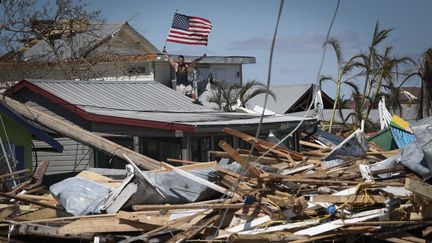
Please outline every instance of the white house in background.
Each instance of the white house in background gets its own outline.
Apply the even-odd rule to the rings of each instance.
[[[80,29],[72,34],[66,31],[61,31],[62,35],[55,34],[55,43],[62,57],[63,68],[58,65],[53,51],[44,40],[29,40],[22,49],[8,53],[0,58],[0,80],[13,81],[19,81],[23,79],[50,79],[63,80],[67,79],[88,80],[104,80],[143,81],[154,80],[172,88],[172,80],[175,79],[175,74],[164,55],[151,43],[143,36],[126,22],[124,23],[108,23],[99,25],[90,33],[80,25]],[[199,70],[198,81],[207,80],[210,74],[216,79],[231,82],[242,83],[242,65],[255,63],[255,57],[237,56],[207,56],[196,66]],[[177,53],[184,55],[186,61],[193,61],[196,56],[188,56],[183,53]],[[65,70],[70,71],[67,76]],[[177,58],[176,54],[171,57]]]
[[[274,86],[270,87],[271,91],[276,95],[276,101],[272,97],[268,97],[267,104],[266,108],[267,112],[273,112],[277,114],[285,114],[304,111],[306,110],[313,99],[314,89],[315,85],[310,83],[308,84],[303,84],[281,85]],[[265,98],[265,94],[261,94],[256,96],[247,102],[246,107],[249,109],[255,110],[257,109],[262,111],[262,107],[264,103]],[[326,93],[322,91],[321,94],[322,95],[323,107],[324,109],[328,109],[333,107],[333,99],[329,97]]]

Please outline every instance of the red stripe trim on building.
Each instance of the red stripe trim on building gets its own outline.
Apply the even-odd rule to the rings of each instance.
[[[11,97],[20,90],[26,88],[37,94],[42,96],[55,103],[63,107],[69,111],[83,118],[88,121],[122,125],[137,126],[137,127],[152,128],[167,130],[178,130],[186,132],[193,132],[195,129],[195,127],[191,125],[163,122],[157,121],[118,117],[103,115],[96,114],[88,112],[81,108],[68,102],[57,96],[25,80],[23,80],[4,92],[5,95]]]

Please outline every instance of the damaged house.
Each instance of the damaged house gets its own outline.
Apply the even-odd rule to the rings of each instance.
[[[104,80],[141,81],[155,80],[167,86],[172,88],[172,80],[175,79],[175,74],[164,55],[158,49],[136,30],[126,22],[124,23],[104,23],[91,26],[81,22],[79,28],[69,31],[65,30],[53,31],[54,48],[43,40],[34,39],[27,41],[21,49],[7,53],[0,58],[0,79],[4,81],[19,81],[23,79],[77,80]],[[218,80],[230,82],[242,83],[242,65],[255,63],[255,57],[237,56],[208,56],[195,66],[199,69],[198,81],[207,80],[208,76]],[[197,57],[185,55],[185,61],[192,61]]]
[[[165,161],[169,158],[198,161],[209,161],[209,150],[219,150],[218,143],[222,139],[236,147],[248,148],[249,145],[222,132],[227,127],[251,134],[255,133],[260,120],[259,116],[251,114],[215,111],[192,103],[191,99],[155,81],[58,81],[36,80],[23,80],[6,91],[6,95],[30,106],[61,118],[92,132],[96,133],[126,147],[160,161]],[[104,153],[75,142],[71,147],[68,138],[58,138],[59,141],[64,142],[65,150],[62,154],[48,153],[38,153],[39,160],[48,159],[52,162],[47,173],[55,173],[79,170],[89,166],[93,167],[123,168],[125,163]],[[264,120],[261,133],[265,137],[271,132],[284,136],[303,119],[289,116],[267,116]],[[299,133],[303,131],[315,128],[315,119],[310,119],[303,123],[302,128],[290,139],[286,145],[293,148],[298,148]]]

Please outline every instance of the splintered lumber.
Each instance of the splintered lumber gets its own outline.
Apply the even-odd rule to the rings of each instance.
[[[127,159],[123,156],[125,154],[139,166],[144,169],[151,170],[160,168],[159,161],[153,159],[115,143],[107,139],[97,135],[69,122],[65,121],[47,113],[21,103],[3,95],[0,95],[3,101],[18,113],[28,119],[41,124],[81,143],[100,150],[123,159]]]
[[[239,234],[235,233],[230,235],[227,240],[227,242],[232,243],[254,243],[275,242],[290,242],[294,240],[305,239],[309,240],[309,238],[305,236],[293,235],[292,233],[288,232],[278,232],[276,233],[271,233],[269,234],[265,233],[257,235],[257,234],[250,235],[244,234]]]
[[[38,210],[20,215],[14,218],[13,220],[16,221],[31,221],[36,220],[51,219],[56,218],[69,216],[69,214],[63,211],[51,209],[52,208],[43,208]]]
[[[299,161],[303,160],[303,156],[299,153],[295,151],[279,146],[274,146],[276,145],[268,141],[256,138],[245,133],[240,132],[229,128],[224,128],[223,131],[233,136],[238,137],[243,140],[251,144],[255,144],[258,148],[263,148],[260,150],[268,150],[271,148],[273,148],[272,152],[282,156],[288,156],[286,157],[291,158],[294,160]]]
[[[406,178],[405,183],[405,188],[429,200],[432,200],[432,185],[426,183],[421,181],[410,179],[411,178]]]
[[[302,145],[318,149],[329,150],[331,150],[331,148],[327,146],[320,145],[313,143],[301,140],[300,139],[299,144]]]
[[[81,218],[63,226],[58,229],[58,234],[63,235],[77,234],[84,233],[96,233],[119,232],[134,232],[153,230],[158,226],[151,224],[144,224],[144,223],[127,220],[122,220],[121,218],[113,217],[98,217],[94,218]]]
[[[217,214],[218,215],[209,216],[199,221],[194,225],[185,231],[176,235],[168,241],[166,242],[169,243],[179,243],[184,242],[189,239],[193,237],[203,230],[205,228],[211,224],[218,220],[221,215]]]
[[[122,211],[122,212],[117,213],[116,217],[125,220],[135,221],[138,222],[153,225],[155,225],[159,227],[163,225],[168,221],[170,220],[168,215],[164,214],[162,214],[152,215],[147,212],[126,212]]]
[[[312,202],[323,202],[334,203],[336,204],[348,202],[351,204],[368,204],[385,203],[385,197],[381,196],[373,195],[363,196],[365,195],[351,195],[347,196],[327,195],[317,195],[312,197]]]
[[[16,205],[13,205],[3,208],[0,209],[0,221],[2,221],[14,213],[18,212],[19,211],[19,207]]]
[[[293,234],[297,235],[304,235],[313,236],[326,232],[337,229],[344,226],[344,223],[349,223],[347,224],[360,222],[368,220],[382,216],[386,213],[385,209],[375,209],[373,210],[365,211],[355,214],[351,215],[350,218],[346,219],[340,219],[321,224],[320,225],[305,229],[298,231]]]
[[[215,203],[211,204],[194,204],[190,205],[186,204],[166,205],[134,205],[132,206],[133,210],[138,211],[147,211],[164,210],[168,210],[189,209],[240,209],[246,206],[244,203]]]
[[[144,241],[149,237],[153,235],[163,231],[169,228],[175,228],[179,227],[187,222],[192,220],[198,218],[199,220],[205,217],[205,213],[204,211],[200,211],[200,212],[184,217],[182,217],[169,221],[166,222],[166,224],[150,231],[146,232],[142,235],[134,237],[131,237],[125,240],[121,241],[120,242],[120,243],[124,243],[135,242],[139,240]]]
[[[167,158],[167,162],[179,163],[184,164],[193,164],[202,163],[200,162],[185,160],[177,159]]]
[[[288,160],[278,157],[278,158],[263,156],[265,157],[259,157],[255,155],[248,156],[250,155],[246,154],[242,154],[242,151],[238,151],[241,157],[242,157],[245,159],[250,158],[250,161],[256,161],[257,163],[264,164],[272,165],[280,163],[288,162]],[[231,158],[229,154],[227,152],[217,151],[209,151],[209,154],[217,158]]]
[[[230,155],[232,159],[236,161],[241,165],[243,166],[244,171],[250,171],[250,172],[253,176],[254,177],[259,178],[261,174],[260,170],[246,161],[240,154],[227,143],[225,141],[221,140],[219,143],[219,146],[226,152]]]
[[[54,206],[53,205],[41,202],[40,202],[33,200],[14,195],[1,192],[0,193],[0,197],[3,197],[18,200],[16,201],[21,201],[27,203],[36,205],[40,206],[57,210],[61,210],[64,211],[64,209],[62,207]]]
[[[121,181],[115,181],[111,178],[107,177],[91,171],[89,171],[85,170],[81,172],[76,176],[86,179],[102,184],[112,188],[116,188],[120,186],[121,185]]]

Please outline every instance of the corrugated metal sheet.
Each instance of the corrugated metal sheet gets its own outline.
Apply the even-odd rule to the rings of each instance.
[[[26,80],[32,83],[56,96],[61,98],[70,103],[81,107],[86,110],[95,108],[109,110],[150,112],[148,111],[184,112],[213,111],[199,105],[193,104],[191,99],[155,81],[136,81],[132,82],[128,81],[57,81],[35,80]]]
[[[182,113],[145,112],[118,111],[98,109],[92,109],[88,111],[95,114],[136,119],[157,121],[174,123],[187,124],[196,126],[203,125],[213,125],[246,124],[258,124],[260,119],[260,115],[232,112],[214,112]],[[264,119],[264,123],[273,123],[293,121],[299,121],[303,118],[295,116],[283,115],[285,116],[266,116]]]
[[[62,137],[64,138],[55,138],[61,144],[62,144],[64,148],[63,153],[47,152],[37,152],[37,161],[49,161],[49,165],[46,174],[54,174],[70,172],[76,171],[80,171],[84,169],[89,167],[93,167],[94,164],[93,159],[93,150],[87,146],[80,143],[69,138]],[[36,148],[46,148],[46,143],[39,141],[33,141]],[[35,156],[33,156],[33,167],[37,166],[36,165]]]
[[[270,110],[278,114],[283,114],[293,106],[305,93],[313,85],[309,84],[303,84],[299,85],[293,85],[273,86],[270,88],[276,96],[276,101],[271,97],[268,98],[266,109]],[[261,94],[251,99],[247,104],[247,108],[252,109],[257,105],[263,107],[264,105],[265,95]]]
[[[370,112],[368,119],[370,119],[372,122],[379,123],[379,113],[378,109],[372,109]],[[404,119],[408,121],[414,121],[416,116],[412,116],[414,112],[410,112],[410,110],[404,110],[403,116],[403,120]],[[325,121],[329,121],[331,119],[332,109],[323,109],[323,117]],[[343,120],[344,119],[346,119],[350,114],[354,112],[354,110],[350,109],[342,109]],[[343,123],[341,115],[340,117],[340,112],[337,108],[336,111],[334,121],[337,123]],[[288,113],[288,115],[299,117],[303,117],[307,111],[304,111],[300,112]],[[316,115],[313,111],[309,111],[309,112],[306,117],[311,117]],[[347,124],[348,123],[352,122],[352,116],[349,116],[351,117],[347,120]]]

